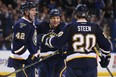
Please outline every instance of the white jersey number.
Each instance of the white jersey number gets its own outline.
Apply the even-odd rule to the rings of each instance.
[[[20,39],[24,40],[25,38],[25,33],[21,33],[19,31],[16,35],[17,40],[18,39]]]
[[[75,34],[73,37],[73,39],[74,43],[72,44],[74,51],[75,52],[79,52],[77,51],[84,52],[85,50],[89,52],[89,50],[90,52],[95,45],[96,43],[96,38],[93,34],[89,34],[85,36],[81,34]]]

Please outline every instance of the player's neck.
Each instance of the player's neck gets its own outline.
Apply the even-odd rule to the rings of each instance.
[[[53,26],[52,24],[49,24],[49,27],[53,29],[54,29],[58,26]]]

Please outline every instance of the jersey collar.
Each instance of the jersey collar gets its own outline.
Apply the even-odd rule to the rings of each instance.
[[[29,22],[30,23],[31,23],[33,22],[29,20],[23,16],[22,19],[23,19]]]
[[[77,20],[77,22],[87,22],[87,20],[83,19],[79,19],[81,20]]]

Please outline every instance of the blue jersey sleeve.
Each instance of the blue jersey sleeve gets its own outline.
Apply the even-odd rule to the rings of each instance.
[[[70,31],[69,31],[71,27],[70,26],[72,25],[68,24],[70,25],[66,25],[63,29],[63,30],[59,32],[56,36],[57,37],[53,37],[46,41],[48,44],[49,42],[50,47],[60,48],[61,46],[66,44],[70,36]]]
[[[111,48],[111,45],[110,40],[108,40],[104,33],[102,29],[97,25],[97,30],[96,28],[97,32],[96,30],[97,34],[96,32],[97,43],[98,45],[104,52],[105,53],[109,53],[110,52]],[[106,51],[110,51],[109,52],[105,52]]]

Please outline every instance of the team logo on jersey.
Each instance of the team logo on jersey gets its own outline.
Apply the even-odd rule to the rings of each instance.
[[[37,45],[37,31],[35,30],[34,32],[33,39],[32,38],[34,45]]]
[[[20,23],[20,28],[22,28],[27,25],[24,23]]]
[[[53,32],[49,32],[51,38],[52,37],[57,35],[57,34]]]
[[[61,31],[56,35],[59,37],[63,35],[63,32]]]

